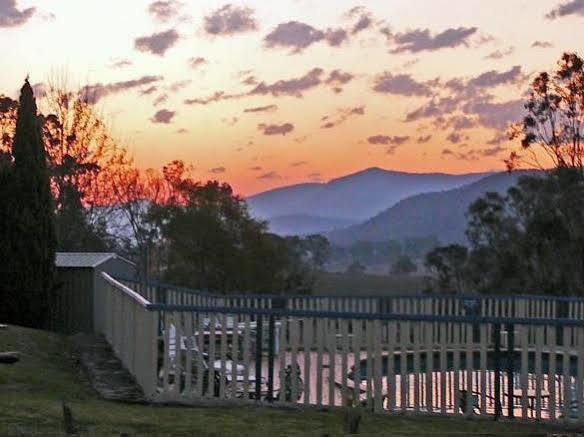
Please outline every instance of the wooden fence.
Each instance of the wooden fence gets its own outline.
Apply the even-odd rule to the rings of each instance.
[[[334,299],[295,297],[272,307],[273,297],[219,297],[204,293],[178,292],[163,303],[154,303],[141,296],[155,296],[155,292],[142,290],[139,294],[104,274],[107,285],[107,337],[116,352],[153,400],[168,402],[227,402],[285,404],[304,406],[335,407],[359,404],[381,414],[400,412],[463,416],[498,416],[584,423],[584,320],[581,300],[542,298],[447,297],[393,298],[389,301],[351,298]],[[378,311],[380,302],[390,306],[388,311]],[[565,317],[546,317],[564,311]]]
[[[435,315],[536,318],[545,319],[561,318],[584,320],[584,297],[568,297],[541,295],[434,295],[348,296],[253,294],[239,294],[221,295],[167,284],[155,281],[143,282],[126,279],[117,279],[122,283],[133,289],[151,302],[172,305],[184,305],[253,308],[282,308],[293,310],[326,311],[361,313]]]

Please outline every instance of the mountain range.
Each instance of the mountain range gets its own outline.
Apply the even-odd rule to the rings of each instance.
[[[349,245],[358,240],[378,241],[435,235],[444,243],[463,242],[467,222],[466,213],[471,203],[489,191],[503,193],[518,181],[519,176],[533,172],[493,172],[456,175],[438,173],[420,174],[391,171],[378,168],[371,168],[323,183],[307,183],[278,188],[252,196],[247,201],[253,216],[267,220],[271,231],[281,235],[304,235],[314,233],[324,233],[334,244]]]
[[[340,224],[334,222],[339,220],[352,223],[365,221],[401,200],[414,195],[431,191],[449,190],[478,180],[491,173],[477,173],[457,175],[438,173],[409,173],[385,170],[380,168],[371,168],[323,183],[306,183],[273,189],[250,197],[246,199],[252,215],[257,218],[265,219],[275,222],[290,222],[290,219],[279,219],[292,216],[299,220],[302,216],[303,223],[324,224],[335,227]]]
[[[519,177],[533,172],[520,171],[511,173],[504,172],[493,174],[459,188],[441,192],[434,192],[419,194],[405,199],[362,223],[326,234],[330,241],[339,245],[349,245],[359,240],[368,241],[382,241],[390,239],[400,240],[404,238],[426,237],[433,235],[437,236],[442,243],[464,242],[467,223],[466,213],[471,203],[488,192],[497,192],[503,194],[512,186],[516,184]]]

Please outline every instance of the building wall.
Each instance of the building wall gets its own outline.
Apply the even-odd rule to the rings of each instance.
[[[103,333],[104,307],[101,272],[105,272],[113,276],[119,276],[131,278],[135,277],[136,271],[135,266],[130,262],[119,259],[111,259],[94,268],[84,267],[57,267],[57,276],[60,287],[57,291],[55,307],[56,324],[55,329],[60,332],[71,334],[79,332],[94,333]]]
[[[56,317],[56,324],[55,329],[60,332],[70,334],[78,332],[93,332],[94,305],[93,298],[93,290],[94,286],[93,273],[93,269],[89,268],[57,268],[57,273],[58,283],[61,285],[56,292],[56,301],[54,310]]]

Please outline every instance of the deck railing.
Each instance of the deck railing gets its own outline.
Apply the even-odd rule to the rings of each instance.
[[[104,274],[109,287],[107,305],[111,313],[106,319],[107,338],[137,380],[154,400],[194,403],[206,402],[279,403],[308,406],[335,407],[360,404],[379,413],[408,412],[416,414],[439,414],[465,416],[502,416],[519,418],[584,422],[584,320],[581,300],[550,298],[472,297],[472,306],[468,304],[469,297],[401,297],[381,301],[377,298],[288,298],[285,307],[270,306],[275,296],[253,297],[221,297],[184,290],[163,303],[151,302]],[[559,307],[565,317],[546,317]],[[378,303],[390,304],[390,311],[379,311]],[[143,295],[155,296],[153,292],[141,290]]]
[[[482,294],[460,295],[395,295],[379,296],[357,295],[293,295],[271,294],[232,294],[226,295],[172,285],[152,280],[147,282],[124,278],[115,278],[133,289],[151,302],[174,305],[216,306],[252,308],[285,308],[291,310],[335,311],[340,312],[394,314],[445,315],[460,316],[473,315],[487,317],[520,317],[550,319],[555,318],[584,320],[584,297],[572,297],[541,295],[486,295]]]

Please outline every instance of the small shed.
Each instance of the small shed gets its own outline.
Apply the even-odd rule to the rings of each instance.
[[[136,264],[112,252],[56,252],[56,259],[57,288],[56,295],[56,329],[61,332],[70,333],[84,332],[89,333],[103,333],[103,294],[101,288],[100,272],[105,272],[113,276],[132,278],[136,276]]]

